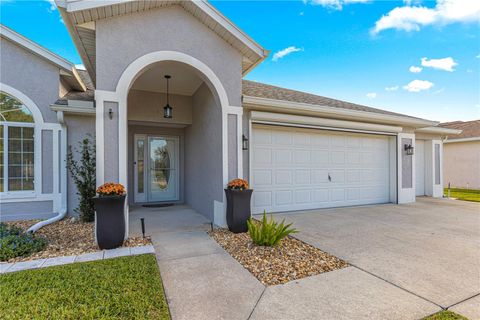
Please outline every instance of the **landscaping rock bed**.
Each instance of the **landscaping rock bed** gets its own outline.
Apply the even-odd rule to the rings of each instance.
[[[18,257],[5,262],[17,262],[37,259],[76,255],[98,251],[100,250],[95,242],[94,227],[94,223],[85,223],[69,218],[63,220],[46,226],[38,230],[35,234],[39,236],[43,236],[47,238],[48,242],[47,247],[42,251],[34,253],[26,257]],[[123,246],[130,247],[141,246],[151,244],[149,237],[144,239],[140,237],[135,238],[130,238],[125,241]],[[10,222],[7,224],[15,225],[25,230],[39,221],[37,220],[31,220],[27,221],[20,221]]]
[[[290,281],[339,269],[346,267],[347,263],[335,257],[297,239],[289,236],[283,239],[281,243],[275,247],[268,247],[258,246],[252,243],[250,236],[246,233],[235,234],[225,229],[217,229],[208,232],[228,253],[238,261],[260,281],[265,285],[273,285],[282,284]]]

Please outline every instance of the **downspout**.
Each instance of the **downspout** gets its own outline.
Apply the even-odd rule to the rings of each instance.
[[[29,233],[34,233],[44,226],[48,225],[61,220],[66,216],[67,212],[67,178],[66,165],[67,143],[67,127],[64,120],[64,115],[63,111],[57,111],[57,119],[61,126],[61,140],[60,145],[61,153],[60,158],[59,167],[61,178],[61,190],[59,190],[61,194],[61,207],[57,215],[49,219],[39,222],[32,226],[26,231]]]

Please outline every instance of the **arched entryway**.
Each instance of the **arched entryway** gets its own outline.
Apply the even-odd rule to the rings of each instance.
[[[137,59],[128,66],[118,81],[115,92],[96,91],[97,113],[97,133],[104,132],[104,136],[97,134],[97,179],[99,184],[108,180],[117,180],[129,188],[129,203],[163,202],[186,203],[213,221],[215,210],[223,210],[223,187],[228,181],[228,132],[227,121],[229,104],[226,92],[219,79],[208,66],[193,57],[179,52],[162,51],[148,54]],[[166,102],[166,83],[164,78],[166,74],[171,75],[170,90],[170,104],[173,108],[173,116],[170,120],[163,117],[163,108]],[[117,139],[118,144],[110,144]]]

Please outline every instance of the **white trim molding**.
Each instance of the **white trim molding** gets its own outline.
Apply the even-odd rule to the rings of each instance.
[[[403,180],[403,154],[405,153],[404,146],[402,143],[402,138],[411,139],[411,144],[415,151],[415,134],[399,133],[397,136],[397,200],[398,204],[415,202],[416,196],[416,164],[415,153],[409,157],[411,157],[411,182],[412,184],[410,188],[402,188]]]
[[[419,128],[429,126],[436,126],[438,122],[405,116],[354,110],[330,107],[326,106],[280,100],[269,99],[249,96],[243,96],[243,104],[246,109],[262,111],[270,111],[296,115],[301,115],[321,117],[323,116],[345,120],[364,121],[374,123],[385,123],[404,126],[410,126],[414,128]]]
[[[394,134],[402,132],[403,128],[398,126],[392,126],[368,123],[321,118],[309,116],[302,116],[286,114],[255,111],[251,111],[251,120],[256,123],[271,124],[315,128],[329,130],[345,130],[358,131],[370,133]]]
[[[217,75],[203,62],[189,55],[180,52],[172,51],[159,51],[149,53],[136,59],[125,69],[117,83],[115,91],[95,90],[96,110],[97,178],[97,184],[101,185],[104,181],[104,175],[105,143],[103,134],[104,130],[104,102],[113,102],[118,103],[118,143],[119,171],[118,175],[120,183],[126,186],[128,183],[128,125],[127,100],[129,91],[134,82],[150,65],[163,61],[173,61],[187,64],[201,73],[206,83],[212,91],[218,98],[222,112],[222,179],[224,187],[228,182],[228,116],[229,112],[241,115],[243,108],[230,106],[226,90]],[[225,214],[225,209],[223,205],[222,213],[215,212],[216,216]],[[215,205],[216,210],[221,206]],[[223,204],[225,204],[225,195],[223,199]]]
[[[466,138],[450,139],[448,139],[444,140],[443,143],[446,144],[456,143],[467,142],[471,142],[480,141],[480,137],[470,137]]]
[[[0,36],[13,42],[21,46],[30,52],[52,63],[68,74],[74,77],[76,84],[76,88],[83,91],[87,90],[85,85],[79,76],[74,64],[48,50],[29,39],[7,27],[1,24],[0,25]]]

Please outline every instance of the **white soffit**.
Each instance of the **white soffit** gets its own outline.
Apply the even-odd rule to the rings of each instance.
[[[189,1],[183,1],[173,0],[169,1],[161,0],[112,0],[108,1],[74,0],[55,0],[61,14],[89,73],[94,81],[95,67],[95,36],[94,21],[98,20],[132,13],[145,11],[153,9],[178,5],[197,18],[210,29],[227,42],[242,53],[243,57],[242,67],[244,75],[251,70],[268,56],[268,51],[264,49],[246,34],[237,27],[228,19],[205,0]]]

